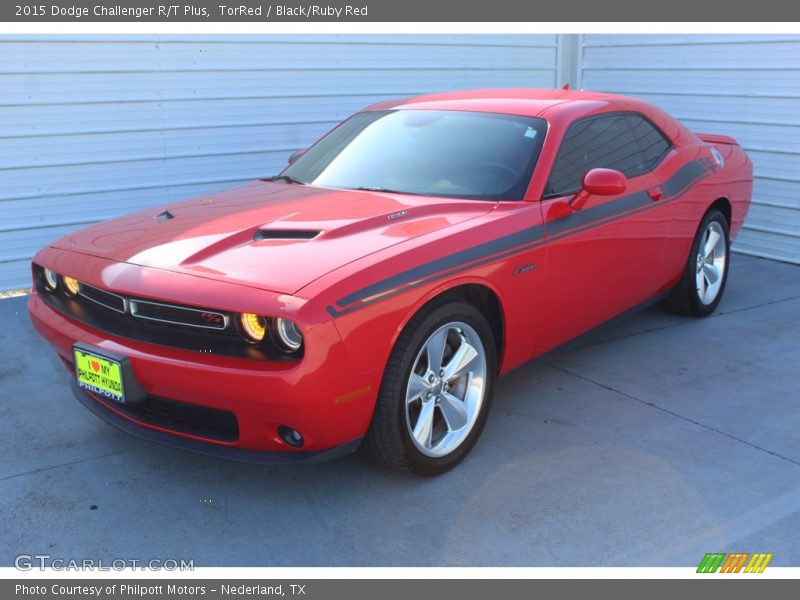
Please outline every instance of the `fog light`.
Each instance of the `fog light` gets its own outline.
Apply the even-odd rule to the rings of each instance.
[[[303,336],[296,324],[292,320],[277,317],[274,321],[274,331],[279,342],[287,352],[295,352],[299,350],[303,343]]]
[[[77,295],[78,291],[78,280],[70,277],[64,276],[63,275],[62,279],[65,288],[68,294],[73,296]]]
[[[43,271],[44,280],[45,288],[49,291],[53,291],[56,289],[58,282],[58,275],[53,271],[49,269],[45,268]]]
[[[250,341],[257,342],[263,341],[266,333],[266,322],[264,317],[262,316],[251,313],[243,313],[239,315],[239,322],[243,333]]]
[[[277,429],[278,433],[285,443],[293,447],[298,448],[302,447],[304,444],[303,436],[296,430],[280,424]]]

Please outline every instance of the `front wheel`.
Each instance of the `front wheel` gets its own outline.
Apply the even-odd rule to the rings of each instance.
[[[371,424],[365,440],[366,449],[378,462],[399,470],[409,470],[420,475],[437,475],[451,469],[465,457],[479,437],[489,410],[497,368],[495,345],[490,326],[481,313],[472,305],[459,301],[446,301],[426,307],[411,320],[398,339],[388,361]]]
[[[703,317],[712,313],[720,302],[727,282],[729,263],[729,225],[724,215],[715,209],[706,213],[697,230],[682,278],[664,303],[667,309],[673,312],[689,316]]]

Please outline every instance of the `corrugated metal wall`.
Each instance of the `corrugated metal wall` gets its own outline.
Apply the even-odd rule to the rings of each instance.
[[[29,259],[37,249],[78,226],[136,209],[228,187],[278,172],[291,152],[309,144],[345,116],[372,102],[433,91],[502,86],[555,86],[558,56],[556,36],[477,36],[473,35],[379,36],[290,36],[266,36],[0,37],[0,290],[29,286]]]
[[[78,226],[137,209],[236,185],[280,170],[291,151],[305,146],[344,117],[367,104],[389,98],[441,90],[507,86],[552,87],[577,71],[580,87],[639,96],[654,102],[683,120],[692,129],[734,135],[756,162],[755,202],[736,250],[800,263],[800,36],[684,35],[639,36],[593,35],[571,36],[557,36],[478,36],[472,35],[292,36],[0,36],[0,290],[28,286],[28,262],[35,250]]]
[[[800,36],[712,35],[662,35],[654,36],[584,35],[581,46],[581,84],[584,88],[632,95],[652,101],[683,121],[691,130],[732,135],[741,143],[754,161],[755,177],[753,204],[743,231],[733,247],[740,252],[800,263]]]

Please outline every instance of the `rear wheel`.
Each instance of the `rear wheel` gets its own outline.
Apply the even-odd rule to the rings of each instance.
[[[666,309],[679,314],[701,317],[711,314],[720,302],[726,286],[729,266],[729,227],[726,219],[720,211],[713,209],[705,215],[696,233],[685,269],[681,279],[664,303]]]
[[[488,413],[497,368],[494,342],[489,324],[480,312],[471,305],[460,301],[445,301],[425,308],[411,320],[397,341],[388,361],[372,421],[365,440],[366,449],[378,462],[399,470],[409,470],[420,475],[437,475],[451,469],[465,457],[479,437]]]

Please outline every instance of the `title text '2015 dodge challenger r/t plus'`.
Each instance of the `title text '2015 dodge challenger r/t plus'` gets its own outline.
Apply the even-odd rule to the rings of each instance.
[[[72,376],[72,391],[91,411],[127,432],[172,446],[250,462],[282,463],[324,459],[364,446],[381,464],[425,475],[439,474],[456,465],[475,445],[489,413],[496,377],[635,307],[657,300],[678,313],[700,317],[713,313],[726,287],[730,240],[740,230],[750,202],[753,164],[736,142],[728,136],[694,133],[653,105],[622,96],[562,90],[489,90],[432,95],[374,105],[350,117],[305,151],[294,154],[282,174],[235,189],[143,211],[89,227],[56,241],[35,255],[30,313],[36,329],[52,344]]]

